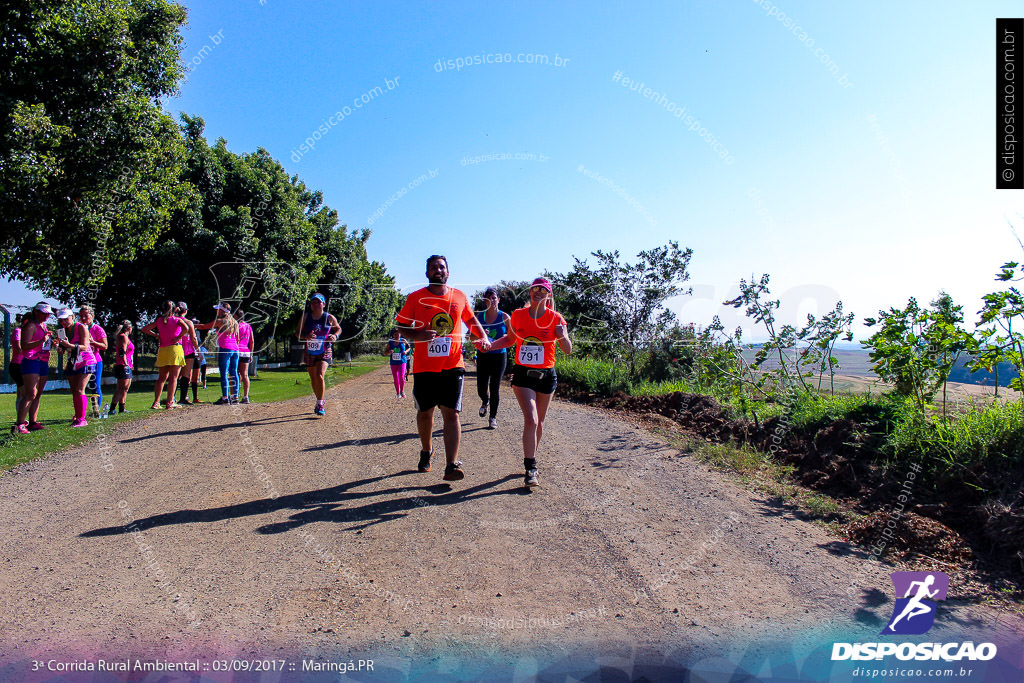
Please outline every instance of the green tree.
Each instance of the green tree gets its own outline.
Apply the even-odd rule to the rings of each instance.
[[[1024,401],[1024,382],[1021,374],[1024,370],[1024,296],[1015,285],[1007,285],[1006,289],[984,295],[979,324],[979,352],[971,364],[971,369],[998,372],[999,363],[1008,362],[1015,367],[1019,375],[1011,380],[1010,387],[1021,393]],[[1017,277],[1018,262],[1008,262],[1003,265],[995,280],[1002,282],[1015,282],[1024,279],[1024,275]],[[996,390],[998,393],[998,374],[996,380]]]
[[[911,397],[923,415],[939,389],[943,388],[943,409],[945,413],[945,387],[950,371],[961,354],[974,349],[974,338],[959,325],[963,322],[962,307],[956,305],[948,294],[942,292],[931,303],[932,309],[921,308],[914,298],[909,299],[906,308],[879,312],[878,318],[870,317],[865,319],[867,326],[881,325],[880,329],[864,342],[871,350],[870,357],[874,364],[873,369],[883,381],[893,382],[896,395]]]
[[[838,301],[834,309],[819,318],[808,313],[806,324],[799,328],[790,324],[779,325],[776,316],[782,301],[770,298],[769,275],[764,273],[759,279],[741,280],[739,284],[740,296],[723,303],[737,308],[745,307],[745,315],[764,327],[769,339],[758,346],[752,360],[747,365],[743,359],[746,349],[741,342],[741,330],[737,328],[735,339],[726,339],[725,344],[738,354],[737,365],[745,370],[737,378],[742,382],[751,384],[760,395],[776,396],[797,386],[807,394],[819,392],[825,370],[829,371],[831,388],[834,394],[834,374],[839,365],[833,354],[834,347],[839,338],[852,339],[853,314],[843,314],[843,301]],[[725,333],[717,319],[710,329],[718,334]],[[809,380],[816,370],[818,375],[817,388]]]
[[[596,260],[595,267],[577,258],[573,270],[565,275],[553,274],[559,308],[576,330],[583,328],[587,334],[604,341],[607,354],[624,358],[631,379],[636,376],[639,355],[676,323],[675,315],[663,305],[671,297],[689,294],[691,290],[682,286],[690,277],[688,269],[693,249],[680,249],[678,242],[670,241],[667,245],[639,252],[636,263],[623,262],[619,251],[607,252],[599,250],[591,254]]]
[[[309,190],[297,176],[292,176],[263,149],[240,155],[229,151],[223,138],[210,147],[203,136],[203,119],[185,115],[181,130],[186,150],[185,179],[197,189],[195,199],[172,217],[170,228],[152,250],[117,268],[114,277],[97,290],[96,307],[110,319],[145,320],[163,299],[187,299],[193,315],[205,320],[212,315],[212,304],[223,300],[245,309],[260,342],[271,335],[290,335],[308,296],[317,290],[329,298],[329,306],[343,327],[342,339],[349,343],[385,335],[399,306],[399,295],[382,263],[369,261],[365,247],[370,231],[350,232],[341,224],[337,211],[324,205],[321,192]]]
[[[168,0],[23,0],[0,7],[0,271],[67,300],[103,282],[114,264],[128,262],[155,245],[175,213],[193,199],[191,186],[182,178],[181,163],[185,151],[176,124],[160,107],[159,99],[174,92],[183,71],[178,63],[185,8]]]

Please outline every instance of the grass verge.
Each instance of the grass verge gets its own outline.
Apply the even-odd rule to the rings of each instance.
[[[699,461],[708,465],[714,469],[736,475],[744,487],[767,495],[770,501],[799,511],[808,518],[819,522],[837,534],[841,526],[859,517],[829,496],[807,489],[793,481],[794,466],[777,462],[768,454],[746,445],[711,443],[691,438],[663,427],[653,429],[667,440],[671,446],[683,452],[689,452]]]
[[[27,435],[17,435],[7,431],[0,436],[0,476],[16,465],[79,445],[108,432],[115,425],[151,417],[161,413],[149,409],[153,399],[154,382],[141,382],[130,387],[126,406],[131,412],[120,414],[105,420],[90,418],[88,427],[71,429],[70,423],[73,413],[69,390],[45,392],[40,402],[40,422],[47,428]],[[284,401],[312,394],[307,372],[299,367],[260,371],[259,378],[251,378],[250,399],[259,403]],[[374,370],[388,361],[385,357],[356,357],[350,366],[337,365],[328,369],[327,386],[331,387]],[[0,395],[0,424],[13,424],[15,420],[15,398],[13,394]],[[221,397],[219,377],[211,375],[208,379],[207,389],[198,389],[199,398],[209,404]],[[200,405],[186,410],[220,409],[220,406]],[[104,398],[109,401],[113,387],[104,386]]]

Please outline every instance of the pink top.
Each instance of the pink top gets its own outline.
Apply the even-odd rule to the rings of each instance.
[[[253,331],[251,326],[247,322],[241,321],[238,323],[239,327],[239,333],[238,346],[240,351],[247,352],[250,350],[250,343],[252,340]]]
[[[11,333],[12,345],[14,349],[11,361],[13,363],[20,363],[23,356],[20,347],[21,329],[20,325],[14,328]]]
[[[96,363],[96,356],[91,347],[91,344],[83,344],[83,340],[80,337],[80,323],[74,323],[72,327],[74,331],[72,335],[68,340],[69,343],[83,345],[75,365],[75,369],[79,369],[88,365],[92,365]]]
[[[98,324],[94,323],[89,329],[91,339],[102,341],[107,341],[107,336],[102,327]],[[102,363],[102,355],[103,351],[93,346],[92,351],[94,358],[94,363]]]
[[[195,349],[192,340],[192,335],[186,331],[185,337],[184,335],[181,340],[181,344],[183,349],[183,353],[187,356],[195,353]]]
[[[129,337],[127,337],[127,344],[123,352],[118,352],[115,356],[115,365],[123,365],[129,368],[133,368],[133,357],[135,346]]]
[[[219,348],[225,350],[239,350],[239,335],[230,335],[222,329],[218,333],[217,339]]]
[[[34,348],[23,353],[23,359],[37,360],[48,363],[50,355],[50,347],[53,341],[48,341]],[[37,324],[36,332],[33,338],[30,342],[34,342],[42,339],[48,330],[46,324]]]
[[[187,328],[180,317],[174,316],[168,316],[166,324],[162,316],[157,318],[155,323],[159,336],[159,344],[160,348],[177,345],[180,343],[180,339],[183,334],[187,334]]]

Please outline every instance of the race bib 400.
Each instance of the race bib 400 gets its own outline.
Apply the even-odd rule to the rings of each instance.
[[[452,337],[446,336],[431,339],[427,346],[428,357],[446,357],[450,355],[452,343]]]

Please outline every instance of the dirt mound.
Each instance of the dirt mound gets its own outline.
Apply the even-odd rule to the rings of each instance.
[[[843,532],[849,540],[867,548],[875,549],[882,545],[882,556],[892,559],[903,560],[926,558],[950,565],[959,566],[970,564],[974,559],[974,555],[964,538],[954,530],[938,521],[910,512],[899,513],[889,508],[875,512],[843,527]]]

